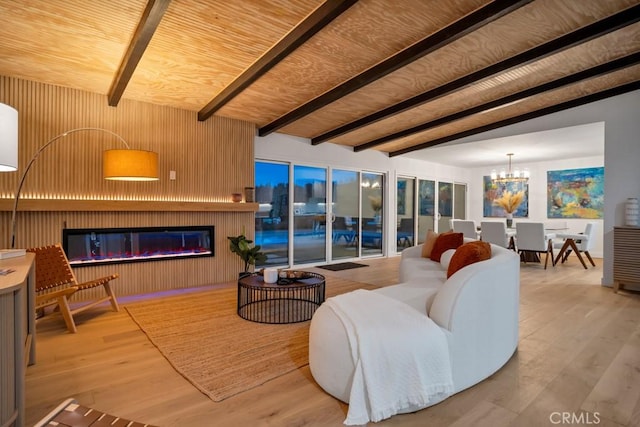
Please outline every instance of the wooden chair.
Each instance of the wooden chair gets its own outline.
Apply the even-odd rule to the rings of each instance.
[[[109,283],[110,281],[119,278],[118,274],[114,274],[84,283],[79,284],[70,266],[67,258],[60,244],[28,249],[26,251],[35,253],[36,259],[36,299],[35,304],[37,310],[56,304],[63,317],[69,331],[73,333],[78,332],[72,316],[109,300],[115,311],[119,311],[118,303]],[[108,296],[78,306],[72,310],[69,305],[69,297],[76,292],[102,286]]]

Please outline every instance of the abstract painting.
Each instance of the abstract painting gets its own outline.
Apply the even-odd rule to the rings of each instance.
[[[547,218],[577,218],[594,219],[603,218],[604,206],[604,167],[592,167],[594,168],[571,169],[547,172]]]
[[[528,201],[529,197],[528,190],[528,184],[525,182],[515,182],[497,183],[492,181],[490,176],[483,176],[483,217],[506,217],[505,211],[500,207],[493,204],[493,201],[501,197],[506,190],[512,193],[516,193],[520,191],[524,191],[524,197],[522,202],[517,208],[513,214],[513,218],[523,218],[529,216],[529,210]]]

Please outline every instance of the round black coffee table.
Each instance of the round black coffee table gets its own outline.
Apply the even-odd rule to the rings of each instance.
[[[285,284],[268,284],[264,282],[263,277],[255,274],[241,278],[238,282],[237,312],[240,317],[247,320],[262,323],[281,324],[303,322],[311,319],[316,309],[325,301],[325,277],[319,274],[308,272],[303,273],[309,277],[292,280],[278,281]]]

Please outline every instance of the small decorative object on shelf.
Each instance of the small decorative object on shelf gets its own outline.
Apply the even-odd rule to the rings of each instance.
[[[628,226],[638,226],[638,218],[640,210],[639,204],[637,198],[628,198],[626,203],[625,216],[626,222],[624,223]]]
[[[242,194],[240,193],[232,193],[232,201],[235,203],[241,202],[242,200]]]
[[[245,196],[245,202],[250,203],[256,202],[255,201],[255,188],[253,187],[246,187],[244,188]]]

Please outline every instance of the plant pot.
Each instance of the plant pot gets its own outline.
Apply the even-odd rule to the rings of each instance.
[[[513,215],[511,214],[507,214],[506,218],[506,222],[507,228],[511,228],[513,224]]]

